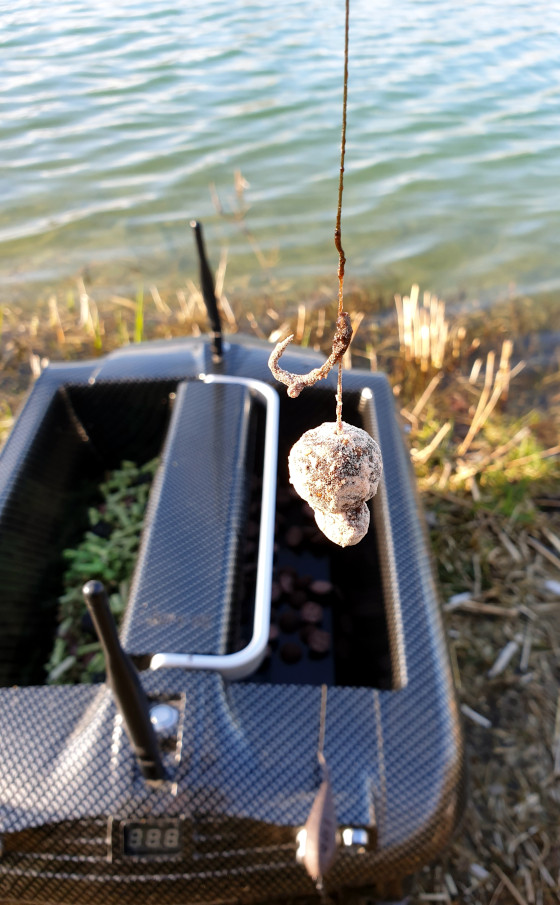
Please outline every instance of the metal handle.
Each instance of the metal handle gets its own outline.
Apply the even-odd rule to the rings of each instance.
[[[270,620],[270,603],[273,559],[279,412],[278,394],[274,388],[258,380],[222,375],[205,375],[201,378],[207,383],[228,383],[245,385],[264,398],[266,405],[266,417],[260,527],[260,538],[257,565],[255,608],[252,638],[248,645],[240,651],[226,655],[191,654],[164,652],[153,654],[150,663],[150,670],[172,667],[218,671],[228,679],[239,679],[249,675],[256,670],[264,658],[268,641]]]

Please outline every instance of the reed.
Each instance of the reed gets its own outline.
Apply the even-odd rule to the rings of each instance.
[[[140,288],[137,293],[136,298],[135,312],[134,329],[134,342],[138,343],[142,342],[144,335],[144,295],[143,288]]]
[[[429,292],[424,292],[421,305],[419,302],[419,286],[415,284],[411,289],[410,295],[403,298],[399,295],[395,296],[400,347],[405,361],[409,362],[414,361],[419,364],[422,372],[426,372],[431,368],[438,370],[443,367],[448,341],[449,325],[445,315],[445,303]]]

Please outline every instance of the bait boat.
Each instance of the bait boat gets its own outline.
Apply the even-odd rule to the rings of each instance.
[[[207,336],[129,346],[95,361],[50,365],[36,382],[0,458],[0,902],[5,903],[62,903],[98,905],[252,902],[317,895],[315,880],[305,868],[308,818],[320,786],[319,747],[328,766],[336,823],[336,857],[322,880],[329,895],[361,888],[382,899],[402,897],[406,879],[445,848],[461,814],[464,791],[464,760],[461,728],[422,516],[388,381],[382,374],[351,369],[344,377],[344,420],[364,428],[381,446],[384,469],[366,538],[355,547],[340,549],[318,533],[309,510],[294,494],[287,476],[288,450],[304,431],[333,418],[335,381],[331,376],[293,400],[272,380],[267,364],[271,346],[251,338],[222,339],[204,254],[201,273],[213,331]],[[159,453],[160,463],[151,493],[131,592],[118,638],[107,612],[102,585],[89,582],[85,595],[105,650],[108,681],[90,685],[46,685],[42,667],[54,634],[62,552],[91,484],[125,459],[143,463]],[[290,371],[301,372],[322,364],[315,353],[291,348],[283,357]]]

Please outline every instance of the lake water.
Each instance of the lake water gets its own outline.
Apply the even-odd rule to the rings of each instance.
[[[257,292],[265,280],[293,283],[302,293],[329,278],[335,294],[337,258],[332,239],[336,210],[342,96],[344,8],[342,0],[192,0],[180,3],[169,0],[13,0],[0,5],[0,247],[2,300],[33,304],[51,290],[64,291],[82,273],[94,289],[131,293],[141,284],[175,288],[197,273],[188,221],[195,216],[203,221],[213,264],[227,245],[229,285]],[[490,303],[509,291],[560,298],[560,4],[530,0],[351,0],[348,138],[342,226],[348,278],[389,292],[417,282],[445,297],[481,297]],[[248,209],[241,223],[234,183],[236,170],[248,184],[242,196]],[[211,184],[224,210],[219,214]]]

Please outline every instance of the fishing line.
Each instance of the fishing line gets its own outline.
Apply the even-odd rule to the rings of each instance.
[[[348,79],[349,15],[350,0],[346,0],[345,7],[344,71],[343,88],[343,103],[339,181],[336,223],[334,236],[335,246],[339,254],[338,277],[339,282],[338,297],[338,318],[343,315],[343,289],[346,258],[341,243],[341,224],[342,202],[346,140]],[[336,402],[336,417],[338,430],[342,432],[342,381],[343,359],[341,358],[338,364],[338,372]]]

